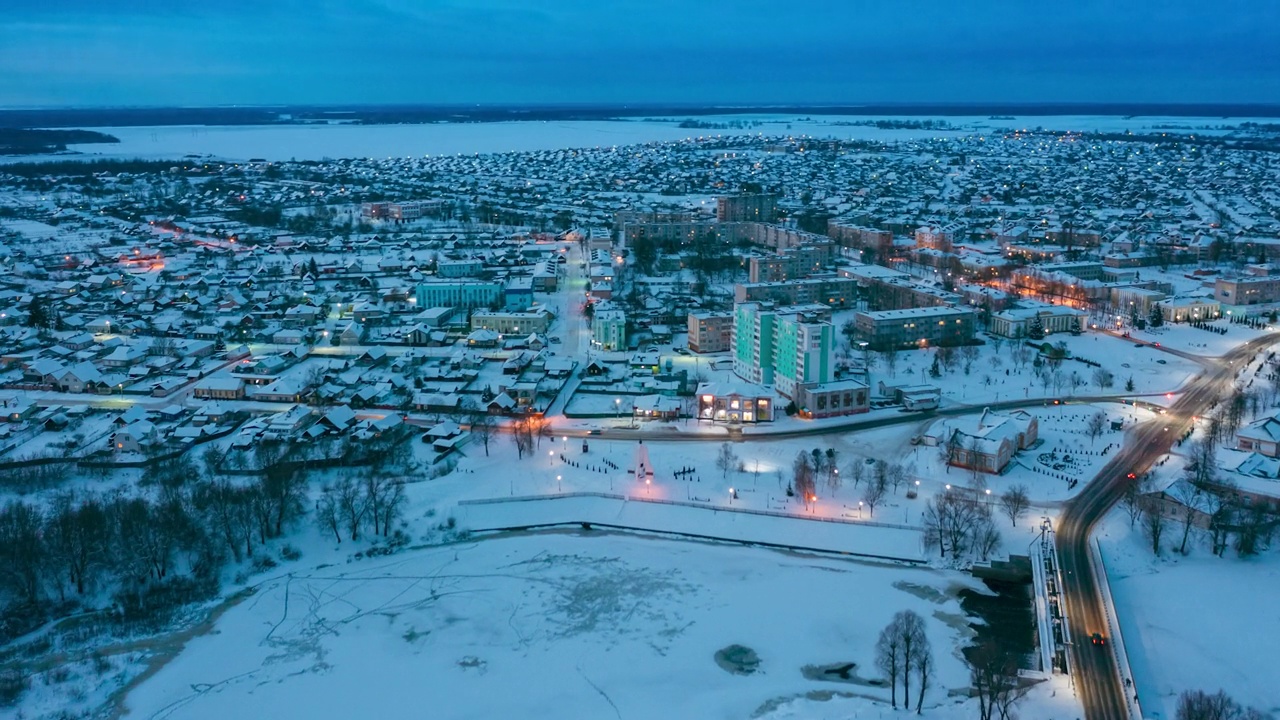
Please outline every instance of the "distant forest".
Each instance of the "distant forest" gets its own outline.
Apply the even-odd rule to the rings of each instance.
[[[43,154],[66,151],[68,144],[110,143],[119,143],[118,138],[100,132],[76,129],[68,130],[53,130],[10,128],[0,127],[0,155],[20,155]]]

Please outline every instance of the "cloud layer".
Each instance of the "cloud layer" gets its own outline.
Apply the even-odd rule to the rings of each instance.
[[[704,1],[672,0],[519,0],[222,0],[197,6],[182,0],[67,0],[45,4],[0,0],[5,19],[0,22],[0,106],[189,105],[306,103],[555,103],[1164,102],[1276,102],[1280,96],[1280,3],[1255,0],[1042,3],[981,0]]]

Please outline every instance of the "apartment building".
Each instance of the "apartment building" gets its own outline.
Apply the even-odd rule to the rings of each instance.
[[[783,282],[742,283],[735,285],[735,303],[761,302],[766,301],[781,304],[796,304],[819,303],[834,307],[848,307],[857,299],[857,281],[847,278],[830,276]]]
[[[825,265],[831,261],[834,246],[828,242],[822,242],[795,246],[787,248],[775,255],[763,256],[752,256],[749,261],[748,271],[750,282],[781,282],[803,278],[816,273],[821,273]]]
[[[727,196],[717,198],[717,220],[721,222],[741,222],[748,221],[770,223],[776,221],[778,195],[764,193]]]
[[[421,283],[416,287],[416,298],[417,306],[422,308],[441,307],[466,308],[489,307],[503,302],[504,292],[504,285],[500,282],[472,281],[434,281]]]
[[[834,381],[834,328],[831,323],[811,320],[799,314],[780,314],[755,303],[744,303],[735,307],[733,336],[735,373],[749,382],[775,386],[782,395],[795,399],[798,386],[828,383]]]
[[[727,351],[732,347],[734,320],[734,312],[696,312],[689,313],[687,318],[688,336],[688,347],[692,352],[707,353]]]
[[[931,345],[958,345],[968,343],[973,339],[976,322],[976,313],[972,310],[954,307],[940,306],[855,313],[854,321],[858,340],[867,342],[872,349],[919,347]]]
[[[627,349],[626,325],[626,314],[620,309],[597,310],[592,320],[592,343],[596,348],[606,351],[621,351]]]

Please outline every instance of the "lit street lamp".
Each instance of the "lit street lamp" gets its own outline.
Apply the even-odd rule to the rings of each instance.
[[[862,514],[863,505],[863,501],[859,501],[858,505],[859,509],[859,519],[862,519],[863,515]]]
[[[558,494],[562,492],[562,487],[561,483],[562,477],[561,475],[557,475],[556,479],[557,479]]]
[[[734,490],[734,488],[730,487],[728,493],[729,491],[729,503],[731,506],[735,495]]]

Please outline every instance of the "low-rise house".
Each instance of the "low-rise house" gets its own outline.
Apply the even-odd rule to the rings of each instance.
[[[111,434],[110,439],[111,445],[117,452],[142,454],[159,445],[162,441],[160,434],[154,424],[146,420],[137,420]]]
[[[193,395],[198,398],[232,400],[239,400],[245,397],[244,383],[238,378],[232,377],[211,377],[200,381],[193,389]]]
[[[979,420],[976,430],[970,432],[958,428],[954,429],[948,439],[948,464],[993,474],[1002,473],[1015,453],[1030,447],[1038,440],[1038,418],[1021,410],[1003,414],[985,410]]]
[[[734,424],[768,422],[774,419],[774,398],[772,393],[758,386],[747,383],[717,383],[702,383],[697,389],[697,399],[698,405],[697,418],[701,420]]]
[[[1280,419],[1274,416],[1269,416],[1254,421],[1237,431],[1237,449],[1255,452],[1265,456],[1274,458],[1280,456]]]

